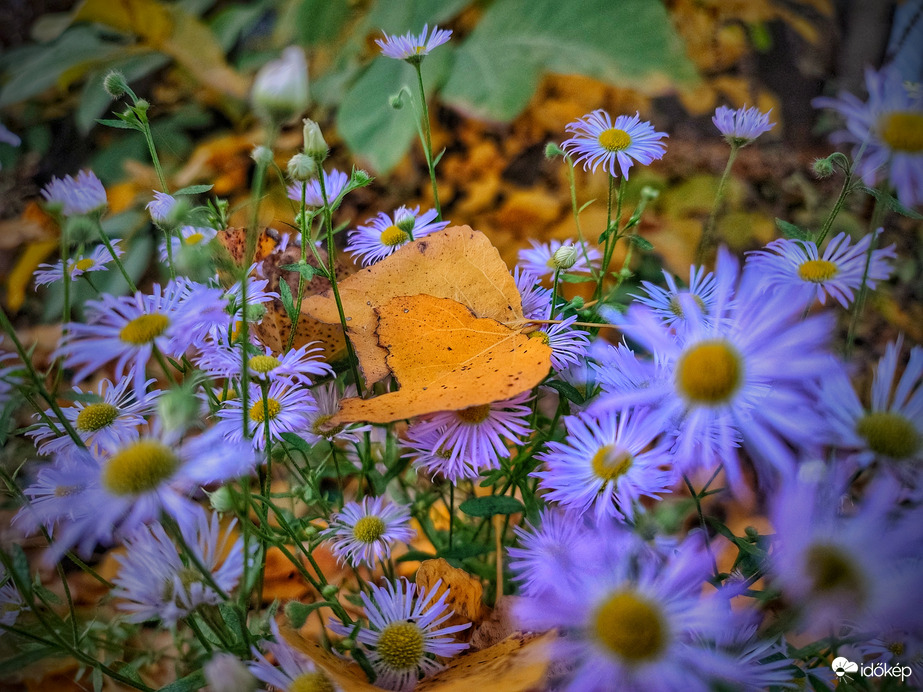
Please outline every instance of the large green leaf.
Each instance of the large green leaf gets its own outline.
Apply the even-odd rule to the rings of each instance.
[[[577,73],[621,85],[630,86],[650,94],[661,93],[676,84],[696,80],[696,73],[671,25],[669,16],[662,3],[655,0],[583,0],[579,2],[563,2],[559,0],[499,0],[490,7],[467,40],[456,52],[456,61],[442,94],[442,99],[466,112],[491,120],[507,121],[517,116],[530,100],[544,72]]]
[[[38,94],[55,85],[57,81],[64,73],[84,65],[90,65],[108,58],[120,50],[116,44],[102,41],[91,27],[80,26],[71,28],[52,44],[44,47],[40,52],[32,53],[30,58],[10,71],[12,76],[0,92],[0,107],[20,102]]]
[[[392,34],[403,34],[409,32],[419,34],[427,23],[431,28],[436,24],[448,21],[466,6],[472,4],[472,0],[405,0],[398,2],[391,0],[379,0],[370,11],[367,20],[370,26]]]
[[[337,128],[351,150],[376,172],[386,173],[400,161],[417,135],[414,111],[408,98],[404,98],[404,107],[398,111],[392,108],[388,100],[406,84],[415,100],[419,100],[417,81],[414,69],[404,62],[379,56],[350,88],[337,114]],[[453,52],[449,46],[442,46],[424,61],[423,70],[426,91],[430,93],[445,79]]]

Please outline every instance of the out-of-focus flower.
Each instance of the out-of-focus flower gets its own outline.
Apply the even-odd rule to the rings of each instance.
[[[384,39],[375,39],[381,49],[384,56],[395,59],[406,60],[412,63],[418,63],[435,48],[447,42],[453,34],[451,30],[440,29],[435,25],[431,33],[427,24],[422,31],[419,35],[408,33],[401,36],[389,35],[382,31]]]
[[[179,231],[179,236],[171,235],[169,239],[172,247],[172,253],[175,260],[183,248],[193,248],[206,246],[210,241],[216,237],[217,233],[215,229],[207,227],[196,227],[187,225],[182,227]],[[159,250],[160,261],[166,263],[170,257],[165,243],[161,243]]]
[[[866,102],[847,92],[841,92],[837,98],[822,97],[813,99],[814,107],[835,109],[846,121],[846,129],[835,132],[830,139],[836,143],[852,144],[854,158],[865,147],[861,160],[857,163],[857,169],[866,185],[873,186],[886,177],[894,187],[901,202],[909,207],[923,202],[923,91],[908,89],[899,71],[891,65],[877,72],[869,67],[865,72],[865,81],[869,96]]]
[[[67,274],[72,281],[89,272],[105,271],[109,263],[113,261],[113,255],[105,245],[99,245],[90,254],[69,259]],[[62,280],[65,274],[62,259],[54,264],[43,263],[39,264],[34,276],[36,286],[51,284]],[[119,240],[111,242],[116,257],[121,257],[124,253],[119,244]]]
[[[640,120],[639,114],[632,116],[620,115],[614,122],[606,111],[599,109],[567,125],[565,129],[574,136],[562,142],[562,148],[569,154],[576,157],[574,163],[583,163],[584,170],[596,170],[601,165],[611,176],[616,177],[620,174],[626,179],[635,161],[644,165],[662,157],[666,147],[660,140],[668,135],[656,131],[649,122]]]
[[[680,331],[686,324],[680,296],[689,295],[696,304],[701,313],[700,319],[707,322],[714,319],[716,279],[711,272],[706,272],[705,267],[697,267],[693,265],[690,269],[690,278],[688,288],[681,289],[672,275],[667,270],[663,271],[667,290],[648,281],[640,281],[646,295],[634,295],[638,303],[649,306],[666,324]]]
[[[51,182],[44,187],[41,193],[51,208],[59,209],[64,216],[82,215],[102,211],[108,204],[105,189],[96,175],[92,171],[84,170],[79,172],[76,179],[69,175],[62,179],[53,177]]]
[[[308,68],[303,49],[290,45],[283,52],[281,57],[264,65],[257,73],[251,92],[251,100],[258,113],[268,120],[275,122],[284,122],[302,114],[308,106],[309,99],[308,90]]]
[[[203,669],[206,682],[210,689],[215,692],[254,692],[258,682],[245,663],[235,655],[221,652],[213,654]]]
[[[353,567],[365,566],[374,567],[376,561],[386,560],[389,556],[393,545],[398,542],[410,542],[415,536],[415,532],[410,526],[410,514],[409,507],[388,502],[382,496],[374,499],[366,498],[359,502],[350,502],[331,518],[328,529],[321,535],[330,542],[332,551],[339,561],[348,563]]]
[[[520,294],[523,313],[526,318],[539,319],[545,319],[550,315],[551,303],[551,290],[541,286],[539,277],[530,271],[517,266],[514,271],[514,279],[517,289]]]
[[[255,647],[252,651],[256,660],[246,664],[254,676],[274,689],[283,692],[341,692],[341,688],[336,684],[305,655],[289,646],[282,637],[275,619],[271,620],[269,625],[275,641],[261,641],[261,646],[271,655],[278,665],[271,664],[266,656]]]
[[[152,219],[156,224],[161,225],[166,224],[170,216],[177,203],[176,199],[167,193],[153,190],[154,200],[147,204],[146,208],[149,212]]]
[[[540,516],[539,522],[536,526],[513,527],[521,547],[509,547],[510,568],[515,575],[514,579],[520,583],[523,596],[540,596],[543,592],[567,587],[567,583],[580,569],[580,565],[574,562],[570,549],[575,542],[580,541],[586,531],[581,515],[572,512],[566,513],[546,508]]]
[[[712,119],[714,124],[729,143],[733,146],[741,147],[747,145],[761,135],[774,127],[775,123],[769,123],[769,116],[771,112],[763,113],[756,107],[736,109],[732,109],[725,106],[720,106],[716,110]]]
[[[332,204],[341,193],[349,181],[349,175],[341,171],[334,169],[329,172],[325,171],[323,175],[324,181],[324,189],[328,203]],[[324,197],[322,193],[319,180],[313,179],[306,183],[305,192],[305,206],[309,208],[319,208],[324,206]],[[300,204],[302,200],[302,183],[297,182],[287,186],[287,194],[290,199]]]

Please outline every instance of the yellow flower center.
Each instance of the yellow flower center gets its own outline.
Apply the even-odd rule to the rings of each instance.
[[[380,236],[380,240],[383,245],[390,247],[398,246],[404,243],[409,237],[407,233],[395,225],[392,225],[383,230]]]
[[[605,445],[599,449],[592,459],[592,468],[597,477],[606,482],[616,480],[630,469],[633,463],[633,457],[629,452],[613,445]]]
[[[115,495],[134,495],[156,488],[160,483],[171,476],[180,464],[180,460],[169,447],[155,440],[140,440],[124,448],[111,457],[103,473],[102,480],[105,487]]]
[[[314,672],[310,673],[304,673],[295,678],[288,687],[288,692],[335,692],[335,688],[333,684],[325,674],[321,672]]]
[[[312,424],[311,428],[311,432],[318,436],[330,439],[342,432],[346,425],[342,424],[330,428],[327,424],[333,418],[333,414],[325,414],[317,417]]]
[[[910,458],[920,450],[922,441],[920,435],[910,420],[901,414],[881,411],[868,413],[857,422],[856,430],[867,442],[871,450],[877,454],[894,459],[903,459]]]
[[[250,369],[258,373],[265,374],[270,372],[281,365],[281,363],[276,357],[265,355],[259,355],[251,358],[248,363]]]
[[[60,485],[55,487],[54,494],[55,497],[65,497],[73,495],[82,490],[83,490],[84,486],[78,485]]]
[[[879,124],[881,136],[884,141],[892,150],[901,152],[916,153],[923,151],[923,114],[909,111],[900,111],[885,115]]]
[[[802,280],[815,283],[822,283],[831,279],[836,276],[839,270],[836,264],[825,260],[808,260],[801,264],[798,269],[798,275]]]
[[[376,516],[369,515],[361,518],[356,523],[353,529],[353,535],[359,541],[365,543],[372,543],[378,540],[385,532],[386,526],[382,519]]]
[[[861,605],[865,597],[864,581],[862,572],[856,568],[855,563],[846,552],[837,546],[822,544],[814,544],[805,553],[807,574],[812,582],[813,590],[819,594],[830,594],[834,592],[845,592],[853,605],[857,606]]]
[[[108,403],[101,402],[88,405],[79,412],[76,421],[76,426],[80,431],[87,432],[94,432],[110,425],[114,422],[117,417],[119,412],[116,407]]]
[[[200,243],[204,240],[204,234],[197,232],[191,234],[184,238],[184,242],[188,245],[196,245]]]
[[[610,152],[616,152],[621,151],[630,146],[632,141],[630,136],[626,131],[616,128],[610,128],[601,132],[598,136],[598,142],[604,149]]]
[[[740,356],[726,341],[703,341],[689,349],[681,356],[676,369],[676,380],[678,388],[685,397],[697,404],[712,405],[727,402],[737,390],[743,379],[743,370]]]
[[[424,640],[422,632],[416,624],[409,622],[397,622],[387,626],[381,633],[378,640],[376,651],[387,668],[397,671],[407,670],[416,667],[424,655]]]
[[[95,265],[95,261],[91,258],[85,258],[79,260],[75,262],[73,266],[73,270],[85,271],[91,268]]]
[[[548,334],[544,331],[540,330],[536,330],[528,334],[529,339],[539,339],[544,345],[549,345],[550,341]]]
[[[458,411],[455,413],[461,421],[468,424],[475,425],[484,421],[490,415],[490,404],[488,404],[469,407]]]
[[[669,301],[669,310],[677,317],[684,318],[684,312],[678,295],[673,295]],[[702,298],[694,294],[690,294],[695,303],[696,303],[704,315],[706,313],[705,304]]]
[[[895,641],[888,644],[886,648],[896,657],[904,656],[905,649],[905,645],[903,642],[899,642]]]
[[[159,314],[144,314],[132,320],[125,325],[120,332],[120,339],[125,342],[135,345],[143,345],[151,342],[165,331],[169,324],[169,319],[165,315]]]
[[[657,657],[665,648],[667,641],[667,628],[661,612],[656,606],[634,593],[627,591],[613,593],[596,611],[593,624],[597,638],[604,646],[626,662],[631,664],[644,662]]]
[[[274,398],[268,397],[265,408],[262,399],[252,405],[249,412],[249,416],[251,420],[257,423],[263,423],[268,415],[269,420],[275,419],[282,409],[281,404]]]

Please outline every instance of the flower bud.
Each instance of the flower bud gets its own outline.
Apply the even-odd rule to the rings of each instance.
[[[150,103],[144,99],[140,99],[136,101],[134,108],[138,111],[143,112],[141,113],[146,113],[150,107]]]
[[[559,156],[564,156],[566,152],[555,142],[550,142],[546,145],[544,153],[546,158],[550,160],[555,158]]]
[[[128,84],[123,74],[117,70],[113,70],[106,75],[103,84],[105,90],[112,98],[118,98],[128,92]]]
[[[237,656],[225,653],[215,653],[204,667],[204,674],[206,682],[211,690],[225,692],[252,692],[257,689],[258,682],[245,665]]]
[[[322,589],[321,594],[325,600],[331,601],[337,594],[339,590],[337,586],[333,584],[326,584]]]
[[[659,197],[660,191],[652,186],[646,185],[642,187],[640,194],[642,199],[649,202],[655,200]]]
[[[304,153],[312,158],[316,161],[322,161],[327,158],[328,148],[319,126],[315,121],[307,118],[303,120],[304,126],[303,131]]]
[[[826,178],[833,174],[834,168],[832,163],[829,158],[821,158],[814,161],[812,166],[814,174],[819,178]]]
[[[554,252],[552,259],[552,263],[555,269],[564,270],[571,268],[576,263],[578,256],[577,248],[572,245],[563,245]]]
[[[403,216],[402,218],[395,220],[395,226],[408,235],[411,236],[415,225],[415,218],[412,216]]]
[[[169,430],[185,429],[191,421],[196,421],[201,415],[202,401],[195,395],[190,387],[184,385],[179,388],[169,390],[158,398],[158,412],[165,428]]]
[[[271,165],[273,158],[272,151],[267,147],[260,145],[254,148],[251,153],[251,156],[258,165],[267,166]]]
[[[299,48],[292,46],[283,51],[282,57],[263,66],[256,75],[251,93],[251,100],[260,117],[269,122],[276,123],[284,122],[304,112],[308,105],[308,69],[303,51]]]
[[[206,491],[212,509],[220,513],[225,513],[234,511],[236,504],[231,490],[227,486],[223,486],[212,492]]]
[[[390,107],[394,110],[401,110],[404,105],[403,96],[403,92],[399,92],[391,96],[390,95],[388,102]]]
[[[298,153],[293,156],[289,161],[287,167],[288,173],[291,179],[301,182],[309,181],[313,177],[316,169],[314,161],[309,155]]]

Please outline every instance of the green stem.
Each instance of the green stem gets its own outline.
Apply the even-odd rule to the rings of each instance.
[[[339,292],[336,274],[336,248],[332,224],[332,214],[329,204],[323,176],[324,171],[321,162],[316,162],[317,172],[324,208],[323,214],[327,240],[328,263],[329,267],[328,276],[334,296],[340,322],[348,352],[350,367],[357,389],[358,395],[363,396],[363,384],[357,366],[358,361],[348,332],[345,313]]]
[[[266,502],[270,504],[272,461],[270,420],[269,409],[268,382],[260,381],[263,408],[264,436],[264,441],[266,457],[266,470],[261,476],[261,494],[266,498]],[[266,561],[262,560],[258,577],[258,586],[257,590],[259,603],[263,603],[263,591]],[[264,544],[263,548],[265,556],[268,546]]]
[[[558,285],[559,283],[560,269],[555,269],[553,280],[553,285],[550,306],[549,320],[554,320],[555,308],[557,298]]]
[[[740,148],[737,144],[732,143],[728,160],[718,186],[713,207],[707,220],[698,244],[696,252],[696,261],[699,265],[704,263],[707,253],[716,243],[716,222],[723,201],[726,184]]]
[[[877,197],[873,210],[871,225],[872,236],[866,254],[863,275],[858,295],[855,303],[848,331],[845,352],[846,358],[850,357],[853,351],[856,334],[861,316],[863,312],[868,292],[868,276],[873,255],[877,247],[879,233],[877,232],[885,212],[885,204],[880,201],[887,196],[888,184],[885,180],[879,187],[881,194]]]
[[[851,189],[852,181],[851,171],[847,171],[845,175],[845,179],[838,197],[833,207],[824,222],[817,239],[816,244],[819,249],[827,235],[835,219],[841,210]]]
[[[424,85],[422,75],[422,64],[418,61],[414,66],[417,74],[422,110],[422,121],[424,137],[423,142],[424,153],[428,167],[432,190],[434,197],[434,204],[437,215],[437,221],[442,221],[442,216],[441,207],[438,193],[432,149],[430,119]]]
[[[301,236],[301,264],[306,263],[306,259],[307,245],[309,241],[307,230],[306,199],[306,192],[307,182],[303,180],[301,188],[301,209],[299,217],[299,224]],[[297,292],[297,296],[295,304],[298,308],[295,313],[291,330],[286,343],[285,352],[289,351],[292,347],[301,312],[300,307],[303,299],[304,283],[305,285],[304,275],[299,271],[299,276]]]
[[[153,344],[152,349],[152,353],[163,371],[165,376],[173,387],[179,387],[178,383],[173,373],[171,368],[157,346]]]
[[[148,149],[160,183],[162,192],[169,194],[169,188],[160,161],[153,138],[149,121],[145,112],[136,111]]]
[[[720,574],[715,556],[712,550],[710,539],[701,503],[700,495],[696,492],[687,475],[683,474],[683,479],[695,503],[697,513],[703,533],[705,541],[706,549],[712,561],[716,584],[720,583]]]
[[[575,176],[572,163],[569,157],[565,155],[566,170],[569,184],[572,212],[575,222],[577,233],[581,248],[581,252],[593,278],[599,283],[599,279],[597,272],[590,259],[586,242],[579,219],[579,210],[577,204]]]
[[[455,487],[454,482],[450,482],[449,489],[449,495],[450,499],[449,508],[450,513],[449,520],[448,550],[452,550],[453,538],[453,534],[455,515]]]

